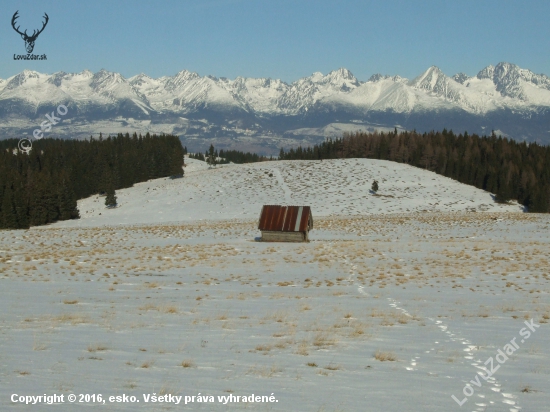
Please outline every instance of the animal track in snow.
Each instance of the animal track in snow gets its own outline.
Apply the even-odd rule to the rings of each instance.
[[[428,371],[421,367],[421,359],[427,356],[433,356],[440,352],[441,348],[440,343],[447,343],[453,346],[459,346],[460,362],[463,366],[459,376],[446,376],[452,378],[456,381],[456,395],[460,394],[465,386],[469,386],[473,392],[472,396],[467,398],[472,408],[477,412],[486,411],[488,407],[495,406],[499,404],[508,408],[510,412],[519,412],[522,408],[518,404],[518,396],[500,391],[502,386],[497,380],[497,376],[488,376],[488,371],[483,360],[479,359],[477,353],[479,347],[452,330],[448,324],[442,320],[430,317],[426,317],[435,327],[439,332],[433,333],[443,333],[444,339],[433,339],[434,346],[428,346],[423,352],[411,357],[404,369],[413,373],[427,373],[432,376],[442,376],[440,372]],[[332,254],[335,262],[339,262],[342,266],[341,272],[349,273],[346,280],[352,284],[357,273],[357,266],[349,255],[343,253],[339,253],[333,242],[326,245],[326,250]],[[400,301],[387,296],[388,306],[408,317],[413,317]],[[362,285],[357,285],[357,290],[359,294],[366,297],[371,295],[367,292],[368,286]]]

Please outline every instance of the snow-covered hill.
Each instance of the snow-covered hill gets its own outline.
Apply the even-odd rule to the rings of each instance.
[[[341,159],[318,161],[277,161],[240,165],[221,165],[209,169],[205,162],[186,158],[185,178],[179,179],[159,179],[138,184],[131,188],[121,190],[117,192],[119,208],[106,210],[103,197],[94,196],[78,201],[81,220],[60,222],[55,226],[88,226],[145,223],[180,222],[250,218],[256,219],[263,204],[310,205],[315,216],[346,216],[424,212],[489,211],[521,212],[523,208],[519,204],[503,205],[495,203],[490,193],[457,182],[429,171],[393,162],[369,159]],[[379,182],[380,188],[376,196],[369,191],[374,178]]]
[[[238,77],[233,80],[200,75],[184,70],[175,75],[154,79],[142,74],[126,79],[120,74],[102,70],[94,74],[86,70],[77,74],[60,72],[49,75],[26,70],[6,80],[0,80],[0,131],[21,135],[29,132],[40,124],[44,115],[61,103],[69,107],[69,114],[55,129],[56,135],[77,137],[98,134],[99,130],[113,133],[129,131],[177,133],[186,138],[223,140],[252,136],[256,142],[276,147],[277,140],[290,130],[325,127],[332,123],[358,124],[357,129],[365,130],[372,126],[426,130],[444,128],[473,133],[489,133],[493,130],[515,138],[550,143],[550,78],[505,62],[483,69],[473,78],[459,72],[450,78],[434,65],[412,81],[399,76],[373,75],[368,81],[360,81],[347,69],[342,68],[324,75],[318,72],[289,84],[279,80],[264,78],[259,79]],[[288,145],[296,145],[300,141],[288,141]]]

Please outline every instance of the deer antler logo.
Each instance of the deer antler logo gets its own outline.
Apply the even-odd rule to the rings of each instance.
[[[15,27],[16,21],[18,17],[18,11],[16,11],[13,16],[11,22],[13,28],[17,33],[21,35],[21,36],[25,42],[25,46],[28,54],[33,52],[35,42],[39,34],[43,31],[47,24],[49,20],[48,14],[44,13],[45,20],[41,29],[39,30],[34,30],[31,36],[27,35],[27,29],[22,33],[19,29],[20,26]]]

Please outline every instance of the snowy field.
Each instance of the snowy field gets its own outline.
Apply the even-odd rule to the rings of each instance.
[[[281,411],[547,411],[549,403],[550,292],[549,243],[550,215],[522,214],[518,205],[497,206],[489,194],[420,169],[383,161],[354,159],[317,162],[274,162],[209,169],[201,162],[189,161],[184,179],[151,181],[117,192],[120,208],[107,211],[96,196],[79,202],[82,219],[25,231],[0,231],[0,410],[78,410],[95,405],[66,402],[69,394],[102,394],[104,400],[111,396],[135,396],[139,403],[109,403],[95,408],[112,411],[240,410]],[[256,224],[262,204],[311,204],[315,221],[310,243],[261,243]],[[10,402],[11,395],[65,395],[64,404],[26,406]],[[144,402],[148,394],[196,397],[186,404]],[[228,396],[273,396],[277,403],[222,403]],[[374,178],[381,184],[378,197],[368,192]],[[214,401],[197,403],[198,394]]]

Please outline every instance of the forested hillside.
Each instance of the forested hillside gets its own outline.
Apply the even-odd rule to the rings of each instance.
[[[550,212],[550,147],[511,140],[495,136],[483,136],[463,134],[455,135],[452,131],[443,130],[442,132],[419,133],[415,132],[363,133],[345,134],[342,139],[329,140],[313,147],[292,149],[286,152],[281,148],[279,158],[285,160],[297,159],[366,158],[389,160],[427,169],[458,181],[496,194],[495,199],[500,202],[515,200],[527,207],[529,212]]]
[[[127,134],[104,139],[76,140],[44,139],[33,142],[32,150],[27,153],[16,150],[18,141],[14,139],[0,141],[0,228],[14,229],[46,224],[57,221],[78,218],[77,200],[94,194],[130,187],[135,183],[157,178],[182,174],[183,156],[184,152],[178,137],[170,135],[132,135]]]

